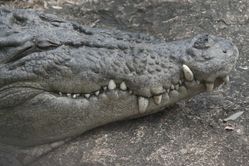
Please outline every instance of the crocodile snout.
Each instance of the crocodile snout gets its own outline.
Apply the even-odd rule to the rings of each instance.
[[[228,83],[229,78],[229,74],[233,68],[238,58],[239,54],[238,48],[230,41],[223,38],[207,34],[203,34],[201,35],[197,35],[190,43],[190,45],[186,52],[186,56],[183,59],[183,68],[186,79],[191,75],[193,75],[194,79],[199,81],[205,83],[208,91],[212,90],[215,86],[215,81],[218,79]]]

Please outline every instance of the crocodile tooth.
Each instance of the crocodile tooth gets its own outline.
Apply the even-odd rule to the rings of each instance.
[[[200,82],[198,79],[196,82],[199,86]]]
[[[212,91],[214,87],[214,83],[206,83],[206,88],[208,92]]]
[[[77,98],[77,95],[76,94],[73,94],[72,98],[75,98],[73,99]]]
[[[105,86],[104,85],[103,90],[107,90],[107,86]]]
[[[100,91],[96,91],[95,94],[97,97],[99,95]]]
[[[134,93],[130,90],[129,93],[130,94]]]
[[[116,87],[116,83],[112,80],[110,80],[108,85],[108,89],[111,90],[115,89]]]
[[[146,110],[149,104],[149,100],[143,97],[138,97],[138,106],[139,108],[138,109],[140,113],[144,113]]]
[[[172,84],[170,88],[171,90],[175,89],[175,86],[173,85]]]
[[[154,102],[159,105],[160,104],[162,99],[162,95],[157,95],[159,96],[153,96]]]
[[[87,98],[91,97],[90,96],[90,94],[85,94],[84,96]]]
[[[229,76],[227,76],[223,78],[223,81],[227,84],[228,84],[230,79]]]
[[[179,85],[178,83],[175,87],[176,91],[177,90],[179,89]]]
[[[187,81],[192,81],[193,79],[193,73],[187,65],[183,64],[182,68],[183,67],[184,76]]]
[[[123,90],[127,90],[127,86],[126,86],[125,82],[122,82],[120,85],[120,89]]]
[[[71,94],[69,93],[68,92],[67,97],[71,97]]]
[[[59,95],[62,96],[62,92],[59,92]]]

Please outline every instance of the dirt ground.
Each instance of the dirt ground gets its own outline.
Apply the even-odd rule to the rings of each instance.
[[[77,166],[114,165],[118,166],[125,165],[185,166],[221,166],[249,166],[249,62],[249,15],[249,0],[243,0],[119,0],[79,0],[75,1],[49,0],[44,1],[34,0],[22,1],[0,1],[0,5],[12,7],[31,8],[57,14],[68,19],[73,20],[92,27],[109,28],[115,28],[127,31],[147,33],[168,40],[181,39],[205,32],[232,39],[239,49],[240,55],[238,62],[230,77],[230,84],[212,92],[199,95],[189,100],[180,102],[173,107],[159,113],[142,118],[132,120],[113,123],[88,132],[77,138],[63,142],[58,142],[51,145],[44,145],[40,147],[16,150],[10,154],[8,148],[0,150],[0,161],[13,165],[48,166]],[[224,123],[223,119],[238,111],[245,111],[237,120]],[[229,131],[224,128],[231,127]]]

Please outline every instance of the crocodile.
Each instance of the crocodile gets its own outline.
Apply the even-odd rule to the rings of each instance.
[[[43,144],[65,139],[76,136],[96,127],[119,120],[136,118],[161,111],[181,100],[192,97],[200,93],[210,91],[219,86],[229,82],[229,75],[234,67],[239,55],[238,49],[230,40],[206,33],[197,35],[193,37],[169,42],[152,36],[140,33],[125,32],[120,30],[93,28],[81,25],[75,22],[66,20],[53,15],[26,9],[13,9],[0,8],[0,142],[9,145],[24,147]]]

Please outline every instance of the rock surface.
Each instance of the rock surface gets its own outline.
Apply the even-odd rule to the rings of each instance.
[[[230,84],[210,93],[203,94],[184,102],[181,102],[172,108],[167,109],[163,112],[142,118],[114,123],[90,131],[75,139],[34,148],[30,148],[22,150],[13,150],[8,147],[0,149],[0,163],[7,165],[57,166],[100,165],[169,165],[173,166],[184,165],[221,165],[232,166],[237,165],[246,166],[249,162],[249,61],[248,53],[249,37],[249,1],[245,0],[162,0],[124,0],[120,1],[104,0],[83,0],[79,5],[65,4],[61,10],[50,8],[46,12],[55,13],[90,26],[108,28],[115,28],[128,31],[145,32],[169,40],[180,39],[204,32],[231,38],[240,49],[240,57],[237,65],[231,76]],[[245,111],[239,118],[231,122],[223,123],[223,119],[238,111]],[[235,128],[231,131],[225,130],[226,125]]]

